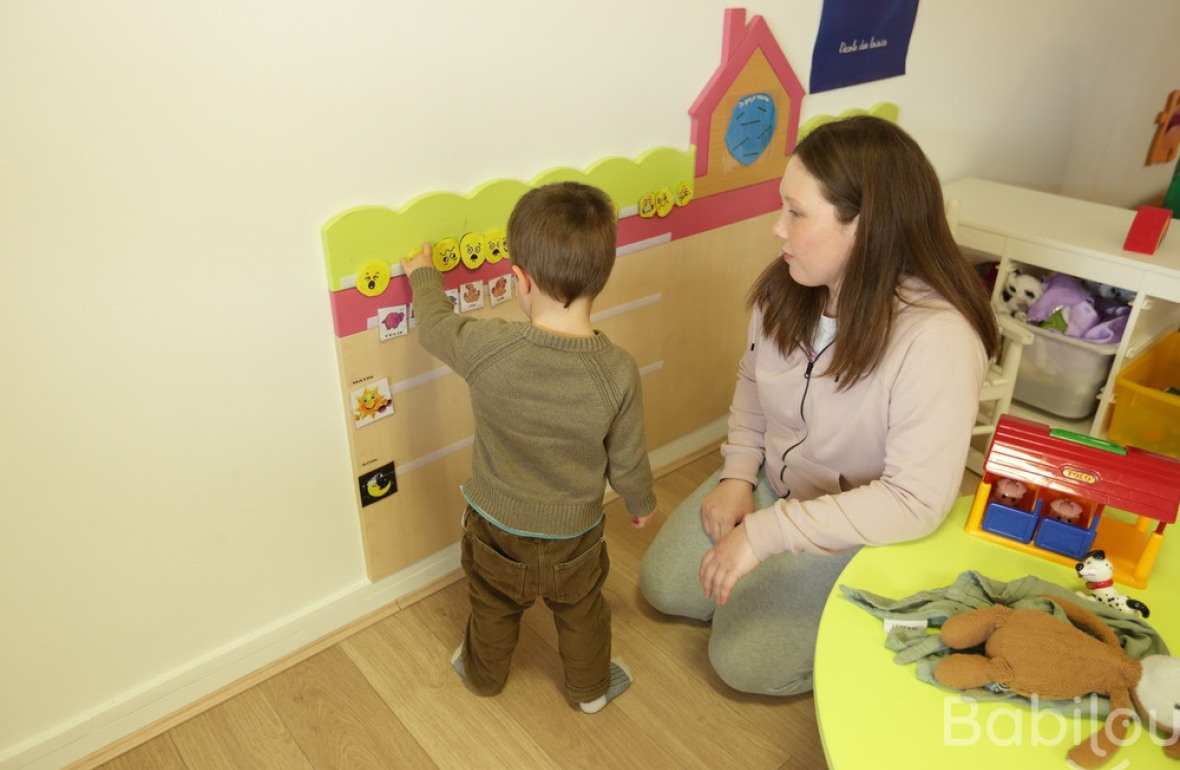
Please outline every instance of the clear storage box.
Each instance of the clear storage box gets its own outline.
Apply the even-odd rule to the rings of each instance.
[[[1080,419],[1089,417],[1096,411],[1098,395],[1109,374],[1111,365],[1118,348],[1118,343],[1100,344],[1070,337],[1058,332],[1030,325],[1026,328],[1034,334],[1033,343],[1024,349],[1013,394],[1014,399],[1039,409],[1067,419]]]
[[[1117,374],[1115,382],[1115,401],[1108,430],[1110,440],[1125,446],[1133,446],[1174,457],[1180,458],[1180,395],[1168,392],[1169,389],[1180,390],[1180,333],[1173,332],[1128,364]]]

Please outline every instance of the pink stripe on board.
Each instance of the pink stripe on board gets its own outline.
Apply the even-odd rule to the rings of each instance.
[[[777,210],[780,206],[778,191],[779,180],[775,179],[751,186],[692,200],[687,207],[676,207],[665,217],[642,218],[636,215],[619,221],[618,229],[618,241],[620,247],[669,233],[674,241]]]
[[[331,292],[330,296],[336,336],[340,338],[366,331],[368,327],[368,319],[376,317],[378,309],[407,304],[412,301],[412,292],[407,276],[393,276],[385,292],[375,297],[366,296],[353,287]],[[506,259],[494,264],[485,263],[474,271],[462,268],[444,272],[444,288],[451,289],[479,280],[489,282],[499,276],[510,272],[510,264]]]
[[[620,220],[618,224],[618,247],[622,247],[659,236],[670,235],[672,240],[678,240],[777,210],[780,205],[776,179],[758,184],[693,200],[688,206],[676,207],[665,217],[642,218],[637,215]],[[336,336],[340,338],[367,331],[369,319],[376,317],[378,309],[411,303],[412,295],[407,276],[394,276],[384,294],[376,297],[369,297],[352,288],[329,292]],[[509,261],[503,260],[494,264],[486,263],[474,271],[461,268],[444,273],[444,288],[451,289],[476,280],[488,282],[510,271]]]

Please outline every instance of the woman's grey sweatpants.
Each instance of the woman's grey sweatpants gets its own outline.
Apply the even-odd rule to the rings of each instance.
[[[701,500],[719,483],[720,469],[669,515],[642,560],[639,583],[644,597],[655,608],[665,614],[712,621],[708,659],[724,682],[736,690],[751,693],[785,696],[809,691],[812,687],[813,660],[819,620],[826,599],[855,550],[832,555],[783,553],[769,558],[737,583],[725,606],[705,598],[698,571],[705,552],[714,545],[701,526]],[[754,494],[755,510],[771,506],[778,497],[762,472]]]

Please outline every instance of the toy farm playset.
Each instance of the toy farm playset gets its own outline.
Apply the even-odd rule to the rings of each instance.
[[[1180,504],[1180,461],[1134,447],[1123,446],[1010,415],[1001,416],[984,462],[983,473],[964,528],[971,535],[1073,567],[1091,551],[1102,550],[1114,568],[1114,580],[1136,588],[1145,588],[1168,524],[1174,524]]]

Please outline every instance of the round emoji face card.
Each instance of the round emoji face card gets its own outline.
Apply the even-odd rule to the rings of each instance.
[[[432,254],[435,267],[441,272],[447,272],[452,270],[460,264],[460,244],[458,240],[449,237],[441,240],[434,244]]]
[[[372,261],[360,266],[356,276],[356,287],[363,295],[373,297],[383,294],[390,282],[390,265],[384,261]]]
[[[470,270],[475,270],[485,262],[488,245],[483,234],[473,232],[464,235],[459,244],[460,260]]]
[[[487,232],[485,236],[485,240],[487,246],[485,260],[489,263],[494,264],[500,262],[501,260],[509,257],[507,237],[506,232],[501,229],[495,229]]]

